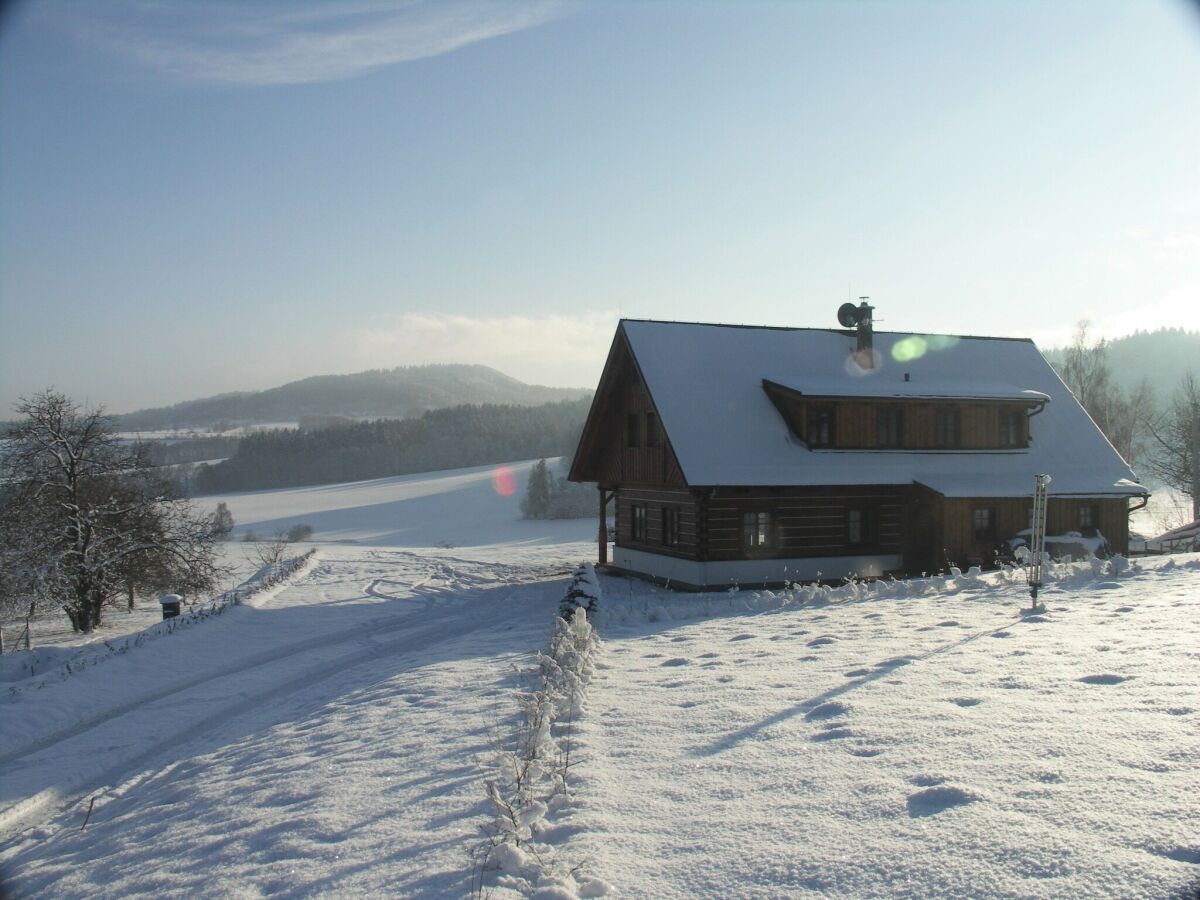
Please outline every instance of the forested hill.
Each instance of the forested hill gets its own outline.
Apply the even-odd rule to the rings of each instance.
[[[1107,362],[1115,382],[1126,389],[1135,389],[1144,378],[1157,393],[1167,396],[1178,385],[1183,375],[1190,371],[1200,376],[1200,333],[1178,329],[1162,329],[1154,332],[1139,332],[1109,341],[1107,353]],[[1064,348],[1055,348],[1044,351],[1045,358],[1058,365],[1064,360]]]
[[[219,464],[199,466],[192,482],[193,491],[200,494],[331,483],[573,454],[590,404],[590,398],[532,406],[498,405],[466,405],[430,411],[419,417],[400,420],[379,420],[312,430],[281,429],[251,434],[242,440],[235,455]]]
[[[233,393],[179,403],[174,406],[145,409],[118,417],[119,427],[128,430],[150,430],[177,427],[209,428],[221,424],[245,424],[300,421],[304,417],[337,416],[356,418],[403,418],[419,416],[427,410],[466,404],[508,404],[524,406],[591,396],[588,389],[556,388],[526,384],[487,366],[443,364],[374,370],[354,374],[314,376],[263,391]]]

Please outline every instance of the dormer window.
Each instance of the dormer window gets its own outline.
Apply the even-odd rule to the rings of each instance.
[[[881,406],[876,409],[876,446],[882,448],[900,448],[903,443],[903,417],[902,410],[897,406]]]
[[[834,407],[830,405],[813,405],[808,408],[806,433],[808,445],[812,448],[828,448],[833,446],[835,438],[835,424],[836,420]]]
[[[1000,415],[1000,444],[1004,447],[1020,447],[1025,446],[1024,427],[1025,414],[1018,410],[1001,410]]]
[[[957,448],[961,446],[961,411],[956,407],[945,406],[937,409],[935,419],[935,446],[939,448]]]

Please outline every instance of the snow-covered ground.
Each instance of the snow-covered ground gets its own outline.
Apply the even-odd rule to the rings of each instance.
[[[686,595],[603,576],[602,649],[581,730],[570,820],[553,824],[556,853],[626,896],[1171,896],[1200,880],[1200,554],[1155,558],[1119,575],[1078,564],[1045,591],[1046,613],[1022,617],[1025,589],[996,575],[814,591]],[[308,521],[323,535],[362,544],[324,543],[313,565],[281,590],[39,688],[17,684],[0,698],[0,893],[27,896],[161,895],[258,897],[267,895],[466,896],[487,810],[483,779],[494,775],[493,747],[511,726],[532,651],[544,645],[572,567],[594,555],[593,523],[519,523],[513,495],[494,490],[491,470],[450,474],[446,492],[426,491],[421,478],[388,479],[374,491],[354,485],[225,497],[243,528]],[[419,547],[411,512],[457,547]]]
[[[459,548],[463,547],[532,545],[594,540],[597,529],[596,519],[526,521],[520,518],[519,500],[524,496],[530,470],[537,460],[345,483],[201,497],[196,502],[213,505],[224,500],[236,520],[235,539],[252,530],[263,539],[299,523],[313,525],[316,542],[351,542],[376,546]]]

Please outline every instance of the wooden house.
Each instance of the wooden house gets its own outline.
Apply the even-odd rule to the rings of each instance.
[[[637,320],[620,321],[570,472],[573,481],[596,482],[599,488],[600,562],[607,565],[606,509],[614,503],[616,531],[612,567],[684,586],[703,588],[943,570],[949,565],[991,564],[1003,542],[1029,526],[1034,477],[1051,474],[1048,534],[1102,535],[1115,552],[1127,552],[1129,502],[1148,493],[1030,340],[870,332],[869,310],[865,326],[846,330],[774,328]]]

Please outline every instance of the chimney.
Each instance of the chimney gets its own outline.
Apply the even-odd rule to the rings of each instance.
[[[856,357],[860,366],[865,369],[874,368],[872,320],[873,307],[866,302],[869,298],[860,296],[860,302],[857,312],[857,344]]]

